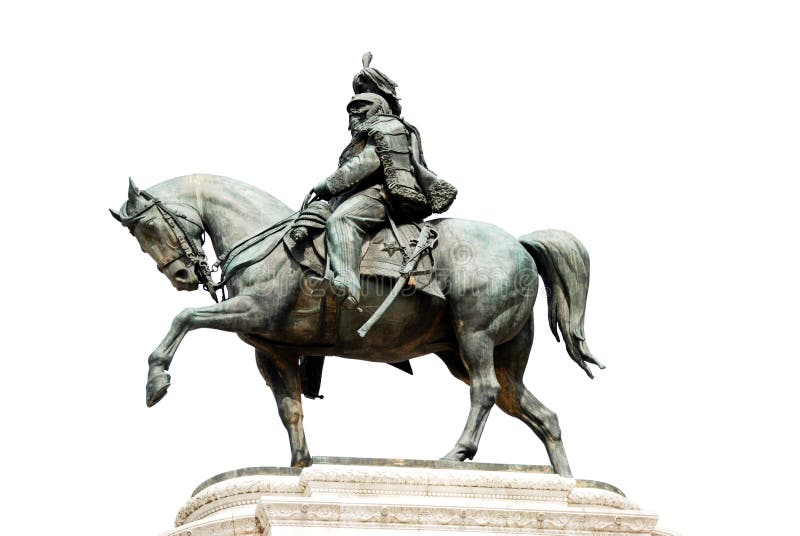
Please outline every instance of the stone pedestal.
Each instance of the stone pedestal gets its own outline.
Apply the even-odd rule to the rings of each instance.
[[[410,529],[422,536],[433,536],[445,531],[483,535],[522,533],[565,536],[571,535],[668,536],[673,534],[656,528],[658,515],[641,510],[617,489],[607,484],[561,477],[548,472],[542,467],[379,460],[328,459],[316,459],[313,466],[302,470],[281,468],[250,468],[219,475],[201,485],[177,514],[176,528],[163,536],[341,536],[407,536]]]

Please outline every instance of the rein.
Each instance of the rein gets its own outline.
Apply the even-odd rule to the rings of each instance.
[[[210,270],[214,272],[222,265],[222,274],[220,282],[215,285],[215,289],[221,289],[225,300],[225,291],[224,287],[233,275],[244,269],[265,259],[280,245],[286,233],[297,218],[317,196],[311,191],[305,198],[299,211],[292,214],[257,233],[238,242],[226,252],[220,255]],[[270,246],[265,253],[234,267],[232,271],[228,272],[228,268],[236,257],[279,231],[285,231],[275,243]]]
[[[296,212],[265,229],[255,234],[240,241],[219,257],[210,270],[214,272],[221,266],[222,275],[220,281],[214,285],[215,289],[221,289],[223,293],[223,301],[225,298],[225,292],[224,287],[233,275],[246,268],[263,260],[271,254],[281,243],[285,232],[270,247],[265,253],[255,258],[236,266],[231,272],[226,271],[235,258],[254,246],[260,243],[269,237],[274,235],[280,231],[288,231],[292,223],[299,213]]]
[[[207,262],[207,258],[202,246],[204,242],[205,228],[203,224],[196,222],[185,215],[169,209],[161,200],[144,190],[139,190],[140,195],[149,202],[134,214],[124,217],[123,224],[129,225],[153,207],[157,208],[179,242],[182,254],[174,255],[157,263],[158,270],[162,271],[173,262],[185,256],[192,264],[199,281],[215,302],[219,302],[217,291],[222,290],[222,300],[226,299],[225,286],[232,276],[242,270],[262,260],[271,254],[282,241],[283,235],[271,245],[265,253],[234,267],[232,271],[227,271],[233,260],[249,249],[281,231],[288,231],[292,223],[302,211],[296,212],[260,231],[239,241],[226,252],[218,256],[217,260],[210,268]],[[192,240],[181,220],[190,222],[202,231],[200,248]],[[217,271],[222,266],[221,280],[215,284],[211,274]],[[303,204],[303,209],[309,203],[311,195]]]

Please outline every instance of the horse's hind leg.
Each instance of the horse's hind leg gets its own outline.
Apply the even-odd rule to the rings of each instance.
[[[571,471],[561,437],[561,433],[557,415],[545,406],[529,392],[522,382],[522,379],[532,345],[533,335],[532,319],[514,339],[496,348],[495,353],[495,370],[501,389],[497,399],[497,404],[504,412],[517,418],[529,426],[544,444],[554,471],[561,476],[572,477]]]
[[[290,464],[294,467],[305,467],[311,465],[311,459],[305,437],[303,425],[303,416],[299,367],[299,356],[275,351],[256,350],[256,360],[259,371],[274,395],[280,417],[288,433],[292,455]]]
[[[445,364],[452,375],[456,378],[469,385],[469,377],[461,359],[460,352],[457,350],[436,352],[436,354]]]
[[[479,441],[487,420],[490,410],[494,404],[500,389],[500,385],[495,375],[493,360],[494,343],[489,335],[485,332],[464,333],[459,336],[459,343],[461,350],[461,356],[469,377],[471,407],[464,429],[454,448],[442,459],[446,460],[461,461],[473,458],[477,450]]]

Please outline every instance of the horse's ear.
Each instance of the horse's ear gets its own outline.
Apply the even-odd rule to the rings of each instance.
[[[122,219],[120,213],[112,209],[109,209],[109,211],[114,218],[119,222],[122,223]]]
[[[128,197],[131,202],[135,202],[137,198],[138,198],[140,194],[140,190],[135,184],[129,176],[129,184]]]

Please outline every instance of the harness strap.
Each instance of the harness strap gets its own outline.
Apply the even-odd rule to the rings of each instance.
[[[391,211],[387,205],[386,210],[387,219],[389,222],[391,230],[398,244],[402,249],[405,264],[416,256],[411,252],[410,244],[407,245],[391,215]],[[436,260],[432,252],[438,240],[438,233],[431,228],[431,237],[429,245],[424,250],[419,252],[420,255],[426,253],[429,255],[431,262],[431,269],[420,271],[415,270],[410,273],[420,275],[429,273],[431,274],[435,273],[436,267]],[[418,230],[422,229],[419,224],[415,224]],[[329,260],[329,256],[325,255]]]
[[[388,206],[386,206],[386,216],[393,234],[398,244],[402,249],[404,260],[407,262],[411,254],[410,247],[408,244],[406,244],[404,239],[400,233],[398,228],[394,220],[391,215],[391,212]]]
[[[224,293],[224,287],[233,275],[257,263],[262,261],[270,255],[283,241],[284,237],[290,228],[290,224],[283,227],[284,233],[280,235],[265,253],[236,266],[234,269],[226,273],[225,267],[223,267],[221,280],[213,286],[216,289],[223,289]],[[249,245],[233,257],[229,258],[226,262],[226,267],[231,261],[231,260],[248,249],[261,241],[259,240]],[[276,233],[279,229],[274,232],[261,238],[262,240]],[[283,221],[284,224],[290,223]]]
[[[211,295],[215,302],[219,301],[215,290],[211,271],[208,266],[205,253],[201,247],[198,248],[193,241],[189,238],[189,234],[181,221],[179,216],[168,208],[159,200],[145,190],[141,190],[141,195],[152,203],[145,209],[139,212],[139,215],[154,205],[157,208],[177,239],[186,257],[193,263],[196,275],[205,290]],[[160,270],[162,270],[169,264],[181,257],[177,257],[161,265]],[[191,221],[188,217],[182,215],[187,221]]]
[[[157,260],[157,268],[159,272],[163,272],[165,268],[166,268],[171,264],[185,255],[185,253],[181,251],[163,259]]]
[[[222,299],[226,300],[225,285],[232,275],[249,266],[264,259],[273,252],[282,241],[283,235],[269,249],[267,253],[236,267],[232,272],[226,274],[225,269],[233,259],[251,247],[277,232],[288,228],[286,224],[295,220],[299,212],[294,213],[261,231],[238,242],[226,252],[219,256],[213,267],[209,268],[204,250],[193,242],[181,220],[189,222],[198,227],[202,232],[201,242],[204,242],[205,228],[202,222],[198,223],[184,214],[170,209],[160,200],[145,190],[140,190],[140,195],[149,202],[135,213],[125,218],[124,224],[131,223],[153,207],[157,208],[179,243],[182,253],[171,256],[159,261],[157,265],[159,271],[163,271],[169,265],[185,255],[193,265],[197,276],[204,289],[208,291],[214,300],[218,303],[217,290],[222,290]],[[215,284],[211,274],[223,264],[223,276],[221,281]],[[177,203],[193,209],[189,204]]]
[[[243,239],[238,242],[226,252],[220,255],[214,264],[213,269],[223,265],[223,273],[226,267],[237,256],[265,238],[281,230],[283,225],[290,221],[294,221],[299,213],[296,212],[274,224],[259,232]],[[243,247],[242,251],[236,251]]]

